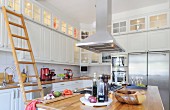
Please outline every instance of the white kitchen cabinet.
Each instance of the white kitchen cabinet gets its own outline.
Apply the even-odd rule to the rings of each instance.
[[[74,62],[74,40],[68,37],[66,37],[66,63],[73,64]]]
[[[67,62],[66,59],[66,55],[67,57],[66,52],[66,37],[62,34],[60,34],[60,50],[59,48],[60,52],[60,62],[62,63],[66,63]]]
[[[5,39],[4,43],[5,41],[4,46],[5,48],[10,49],[11,47],[10,38],[9,40],[7,29],[5,24],[4,30],[5,31],[3,31],[5,35],[5,38],[4,41]],[[11,25],[10,28],[11,26],[11,33],[14,34],[21,36],[22,32],[21,34],[21,28]],[[8,18],[9,21],[19,24],[21,24],[20,19],[17,17],[16,17],[9,15]],[[13,38],[14,42],[14,46],[16,47],[20,47],[21,45],[21,39],[15,38]],[[3,19],[4,21],[4,18]]]
[[[166,30],[160,30],[152,31],[148,33],[148,50],[151,51],[158,51],[165,50],[169,50],[170,45],[169,41],[170,35],[169,29],[164,29]]]
[[[48,60],[50,60],[50,56],[51,46],[50,47],[51,43],[51,36],[52,32],[51,29],[43,27],[45,28],[42,29],[42,33],[43,32],[41,45],[42,49],[41,53],[43,61],[44,60],[50,61]]]
[[[52,32],[51,43],[51,60],[57,62],[61,61],[60,60],[60,51],[59,53],[60,49],[60,34],[54,31]]]
[[[80,62],[80,48],[76,46],[77,41],[74,41],[74,64],[79,64]]]
[[[146,32],[142,32],[142,33],[129,34],[128,37],[128,52],[146,52],[147,50],[147,33]]]
[[[26,25],[28,34],[33,51],[34,55],[34,56],[36,60],[41,58],[42,53],[41,55],[42,48],[41,47],[42,33],[42,27],[39,25],[30,21],[26,20],[25,21]],[[24,59],[30,59],[30,53],[26,52],[24,54]],[[24,48],[28,48],[25,46],[27,45],[25,40],[21,40],[23,41]],[[25,35],[23,31],[23,36]]]
[[[116,36],[114,37],[117,43],[127,52],[128,52],[128,37],[127,36],[129,35],[122,35],[120,36]]]
[[[1,108],[0,109],[3,110],[15,110],[15,99],[14,90],[12,89],[7,89],[3,90],[0,90],[0,100]]]
[[[11,10],[13,10],[11,11],[21,12],[21,0],[5,0],[6,7]]]
[[[101,62],[101,54],[92,52],[89,53],[90,57],[90,64],[100,64]]]
[[[147,29],[147,21],[146,17],[140,17],[138,18],[130,19],[129,24],[129,28],[130,32],[142,31]]]
[[[5,33],[3,33],[5,28],[4,27],[5,24],[3,20],[4,20],[3,14],[1,9],[0,11],[0,25],[1,23],[0,28],[0,48],[3,48],[4,46],[5,41],[4,43],[5,37]]]
[[[169,16],[167,12],[161,12],[163,13],[153,14],[155,15],[151,15],[148,17],[149,21],[148,19],[149,23],[149,29],[154,29],[165,28],[169,26],[169,20],[168,22]]]

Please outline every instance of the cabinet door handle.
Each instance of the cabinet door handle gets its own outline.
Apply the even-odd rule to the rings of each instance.
[[[18,93],[17,97],[19,98],[20,94],[20,90],[18,88],[17,90],[17,95]]]
[[[59,85],[63,85],[65,84],[61,84]]]
[[[15,98],[16,93],[14,89],[13,91],[13,99],[15,99]]]

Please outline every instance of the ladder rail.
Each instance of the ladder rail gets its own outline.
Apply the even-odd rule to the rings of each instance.
[[[23,84],[21,75],[18,74],[21,73],[20,68],[18,62],[17,54],[14,47],[14,42],[12,38],[12,35],[10,25],[8,20],[7,11],[6,13],[6,9],[3,5],[2,9],[4,14],[5,21],[6,23],[5,22],[8,32],[8,36],[10,40],[12,51],[12,52],[14,59],[16,67],[16,68],[18,75],[20,86],[21,91],[23,96],[23,100],[26,101],[26,94],[23,92],[25,91],[24,86]]]
[[[26,38],[28,39],[27,42],[29,50],[31,50],[30,55],[33,63],[34,62],[35,62],[35,60],[32,49],[31,44],[29,39],[28,34],[26,27],[26,24],[25,24],[23,15],[22,14],[21,20],[23,27],[24,25],[24,30]],[[44,96],[44,93],[42,88],[41,83],[39,78],[37,78],[38,82],[38,88],[41,89],[42,89],[41,94],[41,98],[45,97]],[[38,76],[38,72],[37,68],[36,63],[34,63],[33,66],[36,76]]]

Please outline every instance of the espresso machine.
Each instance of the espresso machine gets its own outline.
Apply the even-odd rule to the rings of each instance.
[[[73,73],[71,69],[64,69],[65,79],[72,79],[73,75]]]
[[[50,70],[49,68],[41,68],[40,79],[42,81],[49,81],[53,80],[53,78],[52,80],[53,76],[57,75],[55,74],[55,70],[53,69]]]

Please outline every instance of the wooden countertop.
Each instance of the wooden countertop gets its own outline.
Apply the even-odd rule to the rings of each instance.
[[[81,80],[88,80],[92,78],[89,77],[75,77],[71,79],[65,79],[63,80],[57,79],[50,81],[41,81],[41,83],[42,85],[55,83],[64,82],[72,81]],[[7,86],[3,88],[0,88],[0,90],[9,89],[15,88],[19,88],[18,84],[17,86],[18,83],[15,83],[11,84],[7,84]],[[33,84],[27,83],[25,83],[25,86],[37,86],[37,83],[31,83]]]
[[[59,101],[48,104],[36,104],[37,108],[42,108],[46,110],[164,110],[164,109],[161,98],[159,92],[158,87],[156,86],[148,86],[148,89],[146,91],[146,101],[141,105],[134,105],[122,104],[118,102],[115,98],[113,94],[110,94],[110,98],[114,99],[113,100],[112,104],[110,106],[104,107],[92,107],[86,106],[81,103],[79,99],[84,95],[81,94],[77,96],[66,99]]]

